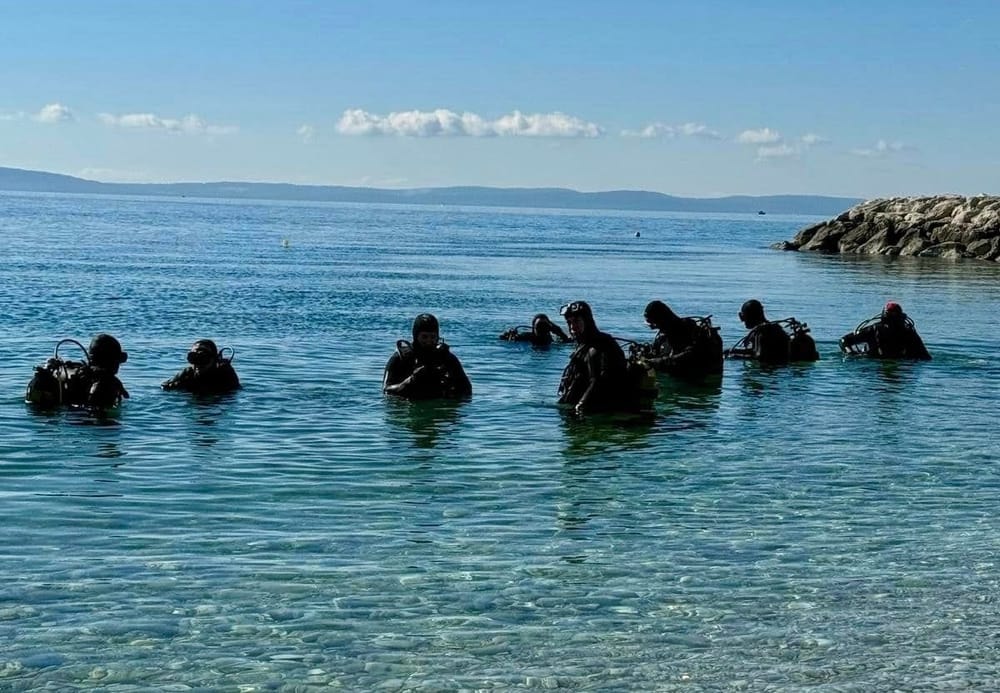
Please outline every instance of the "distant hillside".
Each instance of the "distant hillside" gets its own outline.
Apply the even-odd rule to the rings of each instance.
[[[0,167],[0,190],[15,191],[215,198],[443,205],[605,210],[665,211],[707,213],[756,213],[834,216],[859,203],[860,199],[809,195],[733,196],[714,198],[688,198],[643,191],[612,191],[587,193],[561,188],[526,188],[458,187],[409,189],[385,189],[360,187],[299,185],[279,183],[228,182],[151,184],[104,183],[59,174]]]

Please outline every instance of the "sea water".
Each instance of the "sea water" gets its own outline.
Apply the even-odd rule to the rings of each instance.
[[[0,527],[0,690],[491,690],[995,690],[1000,683],[998,580],[1000,467],[997,456],[999,267],[991,263],[821,256],[768,250],[816,218],[411,207],[6,194],[0,197]],[[648,300],[662,299],[682,315],[712,315],[728,346],[745,334],[736,313],[745,299],[760,298],[772,319],[794,316],[812,327],[822,360],[774,371],[728,361],[720,388],[682,388],[663,380],[655,419],[630,421],[576,420],[554,405],[570,346],[541,350],[497,340],[499,333],[572,300],[589,300],[600,328],[627,339],[650,339],[641,314]],[[111,416],[33,412],[23,404],[24,385],[62,337],[87,341],[101,330],[116,335],[130,355],[120,374],[132,397]],[[443,336],[466,367],[476,392],[469,403],[412,404],[380,395],[383,364],[423,310],[438,315]],[[881,363],[841,357],[836,340],[891,299],[904,305],[935,357],[929,363]],[[181,368],[190,342],[204,336],[232,349],[244,389],[218,400],[161,392],[158,384]]]

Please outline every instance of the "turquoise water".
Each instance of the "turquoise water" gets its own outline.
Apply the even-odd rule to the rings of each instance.
[[[0,425],[0,690],[504,690],[995,690],[1000,683],[997,626],[1000,470],[995,441],[1000,265],[911,259],[833,258],[768,250],[812,218],[593,213],[6,195],[0,197],[3,261],[0,265]],[[728,346],[743,335],[735,314],[747,297],[762,298],[772,319],[792,315],[812,325],[823,360],[774,372],[730,362],[720,389],[664,389],[653,421],[574,421],[553,405],[568,347],[537,351],[495,339],[502,330],[576,298],[590,300],[600,327],[623,337],[649,338],[640,314],[647,300],[660,297],[682,314],[714,314]],[[130,356],[120,375],[133,396],[114,417],[31,413],[22,402],[24,384],[62,336],[86,341],[99,330],[117,334]],[[440,316],[443,335],[466,366],[476,394],[465,404],[414,405],[381,397],[381,369],[415,314],[426,309]],[[888,365],[840,358],[835,340],[890,299],[899,301],[916,321],[935,361]],[[157,387],[183,364],[188,344],[201,336],[234,348],[244,389],[228,399],[198,401]]]

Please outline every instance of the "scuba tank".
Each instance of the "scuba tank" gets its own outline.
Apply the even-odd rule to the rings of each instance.
[[[87,349],[78,341],[71,339],[63,339],[57,343],[53,355],[42,365],[34,367],[35,373],[26,388],[25,397],[26,403],[44,407],[56,407],[64,404],[86,404],[90,393],[93,369],[91,368]],[[78,346],[83,353],[84,361],[80,362],[61,359],[59,349],[65,344]]]
[[[64,338],[57,343],[53,356],[42,365],[35,367],[35,372],[25,391],[25,403],[49,409],[66,404],[73,406],[88,406],[96,408],[111,408],[117,406],[123,397],[129,396],[115,375],[103,369],[92,367],[88,350],[78,341]],[[83,352],[83,361],[63,360],[58,351],[65,344],[75,345]]]
[[[814,340],[810,333],[810,329],[806,323],[799,322],[792,317],[777,321],[784,328],[791,331],[789,346],[789,362],[809,362],[819,360],[819,354]]]

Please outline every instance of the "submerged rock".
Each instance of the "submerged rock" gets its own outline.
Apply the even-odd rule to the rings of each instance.
[[[831,220],[802,229],[793,240],[774,244],[773,248],[784,250],[797,250],[829,253],[936,257],[950,259],[975,258],[1000,262],[1000,197],[983,195],[971,197],[948,195],[938,196],[878,199],[867,201],[848,210]]]

